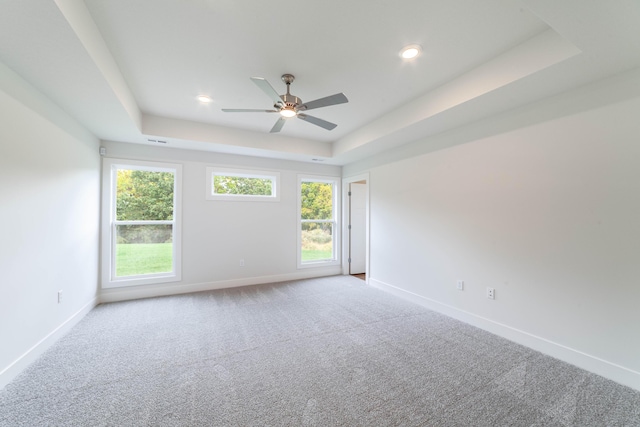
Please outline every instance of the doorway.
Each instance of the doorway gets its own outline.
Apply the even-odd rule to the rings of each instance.
[[[344,266],[343,270],[344,274],[348,274],[364,280],[368,282],[369,264],[368,238],[369,222],[368,196],[369,192],[368,183],[368,174],[344,180],[345,200],[344,219],[345,228],[344,239]]]
[[[349,234],[349,274],[353,275],[366,274],[366,189],[367,185],[366,182],[358,181],[349,184],[349,224],[348,228]]]

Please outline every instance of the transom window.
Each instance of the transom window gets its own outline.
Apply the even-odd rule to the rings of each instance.
[[[224,168],[216,167],[207,167],[207,191],[206,198],[210,200],[262,201],[279,201],[279,186],[280,174],[277,172]]]

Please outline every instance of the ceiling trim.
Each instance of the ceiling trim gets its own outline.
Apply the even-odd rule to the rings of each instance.
[[[393,140],[393,145],[400,145],[411,141],[411,134],[401,138],[397,137],[404,129],[429,120],[440,114],[553,65],[557,64],[581,53],[579,49],[552,29],[548,29],[543,32],[428,93],[365,126],[335,142],[333,148],[333,156],[339,156],[376,141]]]
[[[304,159],[308,161],[315,157],[331,158],[331,146],[329,142],[315,141],[281,135],[250,131],[210,124],[143,114],[142,119],[142,133],[147,136],[169,139],[168,144],[172,144],[172,140],[179,140],[199,142],[200,149],[207,151],[220,150],[223,146],[227,146],[226,152],[240,154],[240,148],[243,153],[248,149],[258,149],[268,152],[302,155]]]
[[[127,83],[91,15],[82,0],[55,0],[56,5],[93,61],[135,126],[141,131],[141,111]]]

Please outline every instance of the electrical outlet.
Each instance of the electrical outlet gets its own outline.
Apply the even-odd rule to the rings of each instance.
[[[245,265],[245,261],[244,259],[240,259],[239,264],[240,267],[244,267]]]
[[[58,304],[62,303],[63,299],[63,291],[61,290],[59,290],[57,296],[58,294]]]
[[[492,300],[495,299],[495,289],[490,287],[488,287],[487,290],[487,298]]]
[[[462,280],[458,280],[456,285],[458,290],[464,290],[464,281]]]

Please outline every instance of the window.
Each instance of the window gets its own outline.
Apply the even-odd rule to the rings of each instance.
[[[146,162],[105,159],[103,175],[102,287],[114,287],[175,281],[180,280],[180,192],[181,166],[177,165]]]
[[[279,201],[279,182],[280,176],[278,172],[208,167],[207,170],[207,192],[206,199],[211,200],[259,201]]]
[[[325,265],[339,264],[338,248],[336,244],[340,241],[338,236],[339,230],[337,222],[339,180],[336,178],[299,176],[299,202],[298,253],[298,268]]]

